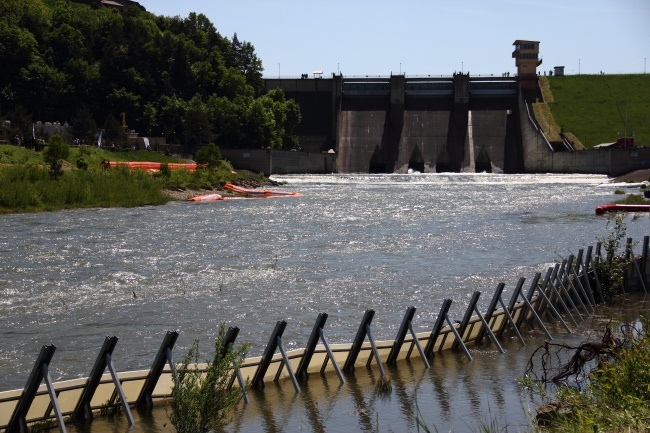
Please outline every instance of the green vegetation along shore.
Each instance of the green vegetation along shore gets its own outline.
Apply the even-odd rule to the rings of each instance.
[[[181,199],[207,191],[219,190],[224,183],[228,182],[247,185],[258,185],[267,182],[267,178],[247,172],[235,172],[227,161],[219,159],[209,167],[192,172],[185,170],[162,170],[157,173],[148,173],[142,170],[130,170],[126,168],[104,169],[101,161],[151,161],[165,163],[184,162],[180,159],[165,156],[156,152],[139,151],[115,152],[85,147],[71,148],[66,159],[62,161],[63,175],[54,178],[43,157],[43,153],[17,146],[0,145],[0,213],[52,211],[73,208],[108,207],[132,207],[163,204],[175,199]]]
[[[536,116],[540,124],[551,140],[558,140],[560,131],[564,131],[579,147],[590,148],[600,144],[614,142],[620,137],[634,137],[636,145],[646,146],[650,145],[650,123],[648,119],[650,115],[650,75],[577,75],[540,77],[540,87],[544,98],[534,104]]]

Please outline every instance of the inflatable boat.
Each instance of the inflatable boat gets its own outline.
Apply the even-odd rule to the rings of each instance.
[[[246,188],[228,183],[224,184],[224,189],[248,196],[254,196],[267,198],[274,197],[302,197],[303,195],[299,193],[295,192],[282,191],[274,190],[254,189]]]

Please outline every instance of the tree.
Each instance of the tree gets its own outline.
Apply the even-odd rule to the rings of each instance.
[[[217,167],[222,159],[222,157],[219,147],[214,143],[210,143],[203,147],[196,152],[195,159],[198,164],[205,164],[208,169],[215,168]]]
[[[255,94],[258,95],[263,91],[264,86],[262,76],[263,69],[261,59],[260,61],[255,52],[254,47],[250,42],[242,41],[240,42],[235,32],[232,42],[232,50],[233,66],[239,70],[246,78],[246,82],[255,89]]]
[[[123,127],[120,122],[113,114],[114,113],[109,113],[104,122],[103,127],[103,141],[116,144],[118,147],[122,147],[126,142],[127,137]]]
[[[97,126],[90,112],[87,107],[83,106],[72,119],[71,124],[72,133],[75,138],[79,139],[83,142],[87,143],[93,142],[97,131]]]
[[[44,160],[50,165],[50,175],[53,179],[57,179],[63,174],[62,167],[62,161],[68,157],[69,153],[69,146],[59,134],[51,136],[49,143],[46,147],[43,153]]]
[[[196,146],[200,146],[205,142],[209,142],[212,140],[212,136],[210,116],[207,105],[203,103],[199,95],[195,95],[189,102],[187,105],[187,112],[185,118],[185,127],[187,144],[193,147]]]

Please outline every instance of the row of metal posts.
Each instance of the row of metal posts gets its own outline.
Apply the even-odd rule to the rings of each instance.
[[[508,328],[524,346],[525,342],[519,330],[525,324],[530,331],[535,323],[549,339],[553,338],[541,317],[554,318],[571,334],[571,329],[561,314],[565,314],[574,326],[579,326],[575,316],[581,321],[595,311],[596,304],[604,299],[597,268],[601,255],[601,243],[597,243],[595,252],[590,245],[585,255],[581,248],[577,256],[571,256],[547,270],[545,277],[540,284],[541,273],[536,273],[527,294],[522,294],[525,278],[519,278],[507,307],[502,298],[505,283],[498,284],[485,315],[478,310],[478,303],[481,292],[474,292],[462,320],[455,323],[448,314],[453,300],[445,299],[423,350],[412,324],[416,309],[413,305],[407,309],[386,361],[387,365],[395,365],[408,333],[413,337],[405,359],[409,359],[415,346],[426,368],[430,367],[429,360],[433,358],[434,348],[446,322],[454,336],[453,349],[462,348],[468,359],[473,360],[467,344],[476,322],[471,320],[474,315],[478,316],[481,328],[473,342],[480,343],[487,334],[500,352],[505,353],[498,340]],[[274,379],[278,381],[285,365],[296,392],[301,393],[298,378],[305,379],[319,340],[324,345],[327,355],[319,371],[323,372],[330,361],[341,382],[346,383],[342,371],[351,374],[367,337],[372,349],[366,367],[375,359],[383,379],[385,373],[376,343],[372,335],[371,324],[375,314],[375,310],[366,310],[342,369],[338,365],[324,332],[324,327],[328,317],[326,313],[319,314],[295,373],[282,343],[282,336],[287,324],[285,320],[277,322],[251,383],[255,387],[263,387],[265,375],[278,349],[282,360]],[[56,348],[52,345],[43,346],[6,430],[7,433],[28,432],[26,416],[43,380],[46,384],[51,402],[46,418],[50,418],[53,411],[61,432],[66,432],[64,421],[49,373],[49,366]],[[110,372],[115,387],[112,402],[118,399],[130,424],[135,424],[112,361],[112,354],[119,338],[113,336],[106,338],[89,376],[73,415],[77,420],[92,419],[91,401],[106,369]],[[172,350],[178,336],[177,331],[168,331],[160,347],[134,407],[153,406],[152,393],[167,363],[178,384]],[[632,238],[627,239],[625,259],[630,261],[642,290],[647,294],[646,273],[649,237],[644,236],[640,264],[634,259]],[[226,333],[224,350],[229,350],[237,337],[240,328],[230,327]],[[249,402],[242,373],[237,369],[230,386],[237,379],[242,390],[244,401]],[[494,330],[499,306],[505,317]],[[449,333],[445,333],[438,349],[442,350]],[[592,288],[591,277],[595,284]],[[519,314],[514,314],[519,307]]]

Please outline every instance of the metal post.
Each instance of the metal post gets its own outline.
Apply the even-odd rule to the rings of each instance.
[[[226,332],[224,339],[224,343],[220,354],[215,354],[215,358],[214,362],[218,362],[218,356],[224,357],[232,348],[240,330],[238,327],[229,327]],[[240,370],[238,367],[235,371],[235,376],[230,380],[229,388],[232,387],[235,378],[236,378],[240,387],[245,403],[249,403],[249,400],[246,388],[246,385]]]
[[[475,291],[472,296],[462,320],[458,328],[458,333],[462,336],[464,341],[466,331],[479,298],[481,293],[479,291]],[[457,350],[460,341],[456,340],[452,345],[452,349]]]
[[[406,336],[409,329],[409,325],[413,319],[416,309],[413,305],[412,307],[408,307],[404,316],[393,345],[386,361],[387,365],[395,365],[400,351],[403,344]]]
[[[517,298],[521,293],[525,279],[526,278],[520,277],[516,286],[513,294],[510,301],[509,308],[508,306],[509,311],[513,311],[515,305],[518,299]],[[496,335],[500,338],[502,337],[506,326],[505,320],[500,326],[496,333]],[[530,303],[527,304],[530,305]]]
[[[386,375],[380,358],[379,353],[377,348],[373,337],[372,336],[370,325],[368,324],[366,327],[366,331],[372,350],[377,361],[377,364],[379,368],[381,377],[383,378],[387,376]]]
[[[485,314],[485,319],[489,324],[491,320],[496,309],[502,293],[506,283],[500,282],[497,286],[487,310]],[[484,337],[486,332],[484,327],[482,328],[477,338],[477,343],[481,343],[481,342]]]
[[[307,379],[308,375],[307,371],[318,342],[320,338],[321,332],[327,320],[328,316],[326,313],[319,313],[309,338],[300,362],[296,371],[296,376],[303,379]]]
[[[61,433],[66,433],[66,429],[65,424],[52,381],[49,372],[49,367],[48,363],[43,363],[42,366],[43,375],[48,391],[50,398]]]
[[[430,368],[430,365],[421,346],[418,338],[416,333],[414,331],[412,326],[412,322],[409,322],[408,326],[411,334],[413,338],[413,342],[417,348],[422,359],[427,369]]]
[[[76,408],[74,414],[77,419],[93,418],[91,403],[93,397],[100,383],[102,376],[108,367],[111,374],[116,390],[120,397],[126,415],[131,425],[135,424],[127,402],[124,396],[119,379],[113,365],[111,356],[119,338],[115,336],[107,337],[105,339],[101,349],[89,376],[85,387],[79,400]]]
[[[341,382],[341,383],[345,383],[345,380],[332,351],[325,337],[323,329],[320,329],[320,336],[323,343],[327,352],[328,356],[331,360],[334,368]]]
[[[566,298],[571,305],[573,310],[577,313],[580,318],[583,322],[585,320],[578,310],[578,309],[572,298],[571,294],[566,288],[562,280],[564,273],[564,268],[566,264],[566,260],[564,260],[561,267],[560,264],[556,264],[556,284],[554,287],[557,285],[560,287],[561,291],[560,293],[564,294]]]
[[[627,253],[631,259],[637,272],[639,278],[639,282],[645,294],[647,294],[647,291],[644,280],[644,274],[642,273],[637,261],[634,255],[632,243],[633,239],[628,237],[627,242]]]
[[[277,343],[278,348],[287,367],[287,369],[295,390],[298,394],[301,392],[300,388],[298,384],[289,360],[283,347],[282,340],[280,336],[278,336]],[[281,369],[279,369],[278,374],[280,373]]]
[[[259,366],[250,385],[262,388],[264,387],[264,377],[275,353],[278,341],[278,337],[281,337],[286,327],[287,324],[285,320],[277,322],[269,341],[265,349]]]
[[[577,327],[578,325],[575,319],[570,310],[564,301],[563,296],[559,292],[554,281],[557,277],[557,273],[559,269],[559,265],[557,263],[554,268],[549,268],[553,270],[552,271],[551,284],[550,283],[551,290],[555,296],[556,296],[564,311],[569,317],[573,324]],[[552,303],[549,299],[547,304],[552,305]]]
[[[648,245],[650,242],[650,236],[644,236],[643,239],[643,246],[641,249],[641,272],[643,275],[643,282],[644,280],[647,284],[647,277],[648,275],[646,271],[647,270],[648,258]]]
[[[466,355],[469,359],[471,362],[473,359],[468,349],[464,343],[461,336],[454,325],[454,324],[451,320],[448,315],[445,315],[445,319],[452,331],[460,345],[463,349]]]
[[[145,405],[150,408],[153,407],[152,395],[167,362],[176,378],[175,382],[178,383],[175,366],[172,359],[172,350],[179,335],[177,331],[167,331],[164,339],[153,362],[152,366],[135,405],[136,407],[145,406]]]
[[[577,284],[577,288],[579,292],[585,299],[585,304],[589,306],[589,308],[593,314],[595,311],[595,303],[592,303],[592,299],[587,292],[580,279],[577,273],[575,268],[571,267],[571,271],[573,275],[573,281],[575,281],[574,288]]]
[[[49,365],[56,349],[55,345],[44,345],[42,347],[18,402],[15,408],[5,431],[7,433],[15,433],[28,432],[27,422],[26,418],[33,401],[37,394],[41,382],[45,380],[48,388],[48,392],[59,424],[59,428],[62,433],[66,433],[66,429],[58,403],[57,397],[49,374]]]
[[[582,281],[584,281],[583,288],[586,292],[593,307],[596,305],[593,289],[590,282],[588,272],[588,268],[583,260],[583,254],[584,250],[580,248],[577,260],[577,269],[576,267],[577,278]]]
[[[106,361],[107,367],[112,377],[117,392],[121,403],[126,415],[130,425],[132,426],[136,424],[131,413],[128,403],[125,396],[118,376],[112,361],[111,353],[106,353]]]
[[[573,290],[577,299],[582,306],[583,310],[585,311],[585,315],[589,316],[589,312],[587,311],[586,304],[588,303],[586,293],[581,293],[578,289],[574,283],[574,281],[571,277],[570,271],[573,270],[573,264],[574,256],[570,255],[567,265],[564,270],[565,274],[564,280],[567,281]],[[594,313],[593,307],[590,305],[591,312]]]
[[[584,289],[575,272],[575,267],[574,262],[576,257],[570,254],[569,260],[569,264],[565,270],[566,274],[566,278],[571,284],[578,298],[585,307],[588,306],[592,313],[595,311]],[[576,276],[572,279],[572,274]]]
[[[594,280],[596,284],[596,288],[600,303],[604,301],[603,295],[596,267],[596,263],[597,255],[595,258],[592,254],[593,250],[593,246],[588,246],[587,252],[587,256],[585,260],[585,270],[588,276],[590,265],[594,276]]]
[[[533,307],[531,303],[526,296],[521,296],[521,297],[523,301],[526,305],[535,319],[541,327],[543,331],[547,336],[548,338],[552,340],[553,339],[550,333],[546,327],[545,326],[542,320]]]
[[[510,313],[509,313],[507,308],[502,299],[499,297],[498,301],[502,307],[507,319],[516,335],[524,347],[525,346],[526,346],[525,342],[513,318]]]
[[[365,340],[366,335],[368,327],[374,317],[375,311],[373,310],[366,310],[364,316],[360,325],[345,363],[343,369],[343,371],[349,372],[354,371],[354,365],[361,349],[362,345]]]
[[[496,337],[490,328],[489,324],[487,322],[476,306],[475,305],[474,309],[479,318],[483,324],[484,328],[490,336],[493,341],[496,345],[501,353],[505,353],[505,352],[502,347],[499,343]]]
[[[451,299],[445,299],[442,304],[441,309],[439,313],[433,328],[424,351],[425,354],[428,359],[432,358],[434,346],[444,324],[445,318],[450,308],[452,301]]]
[[[519,300],[519,296],[523,296],[531,302],[537,289],[532,283],[529,288],[528,293],[525,295],[521,293],[521,288],[519,293],[516,292],[512,294],[510,301],[511,305],[515,306]],[[515,321],[517,330],[520,328],[522,323],[526,322],[527,327],[530,328],[529,321],[526,316],[527,316],[527,306],[524,302],[524,306],[521,312]],[[548,272],[544,281],[544,287],[547,282],[549,277]],[[536,280],[537,274],[533,280]],[[536,303],[539,304],[539,302]]]
[[[566,330],[570,333],[572,332],[555,307],[544,291],[541,287],[539,290],[540,297],[542,297],[553,314],[562,324]],[[564,304],[560,296],[558,299]],[[550,270],[553,268],[549,268],[549,272]],[[577,326],[577,323],[573,323]],[[566,309],[566,305],[564,308]],[[548,271],[547,274],[548,276]]]

